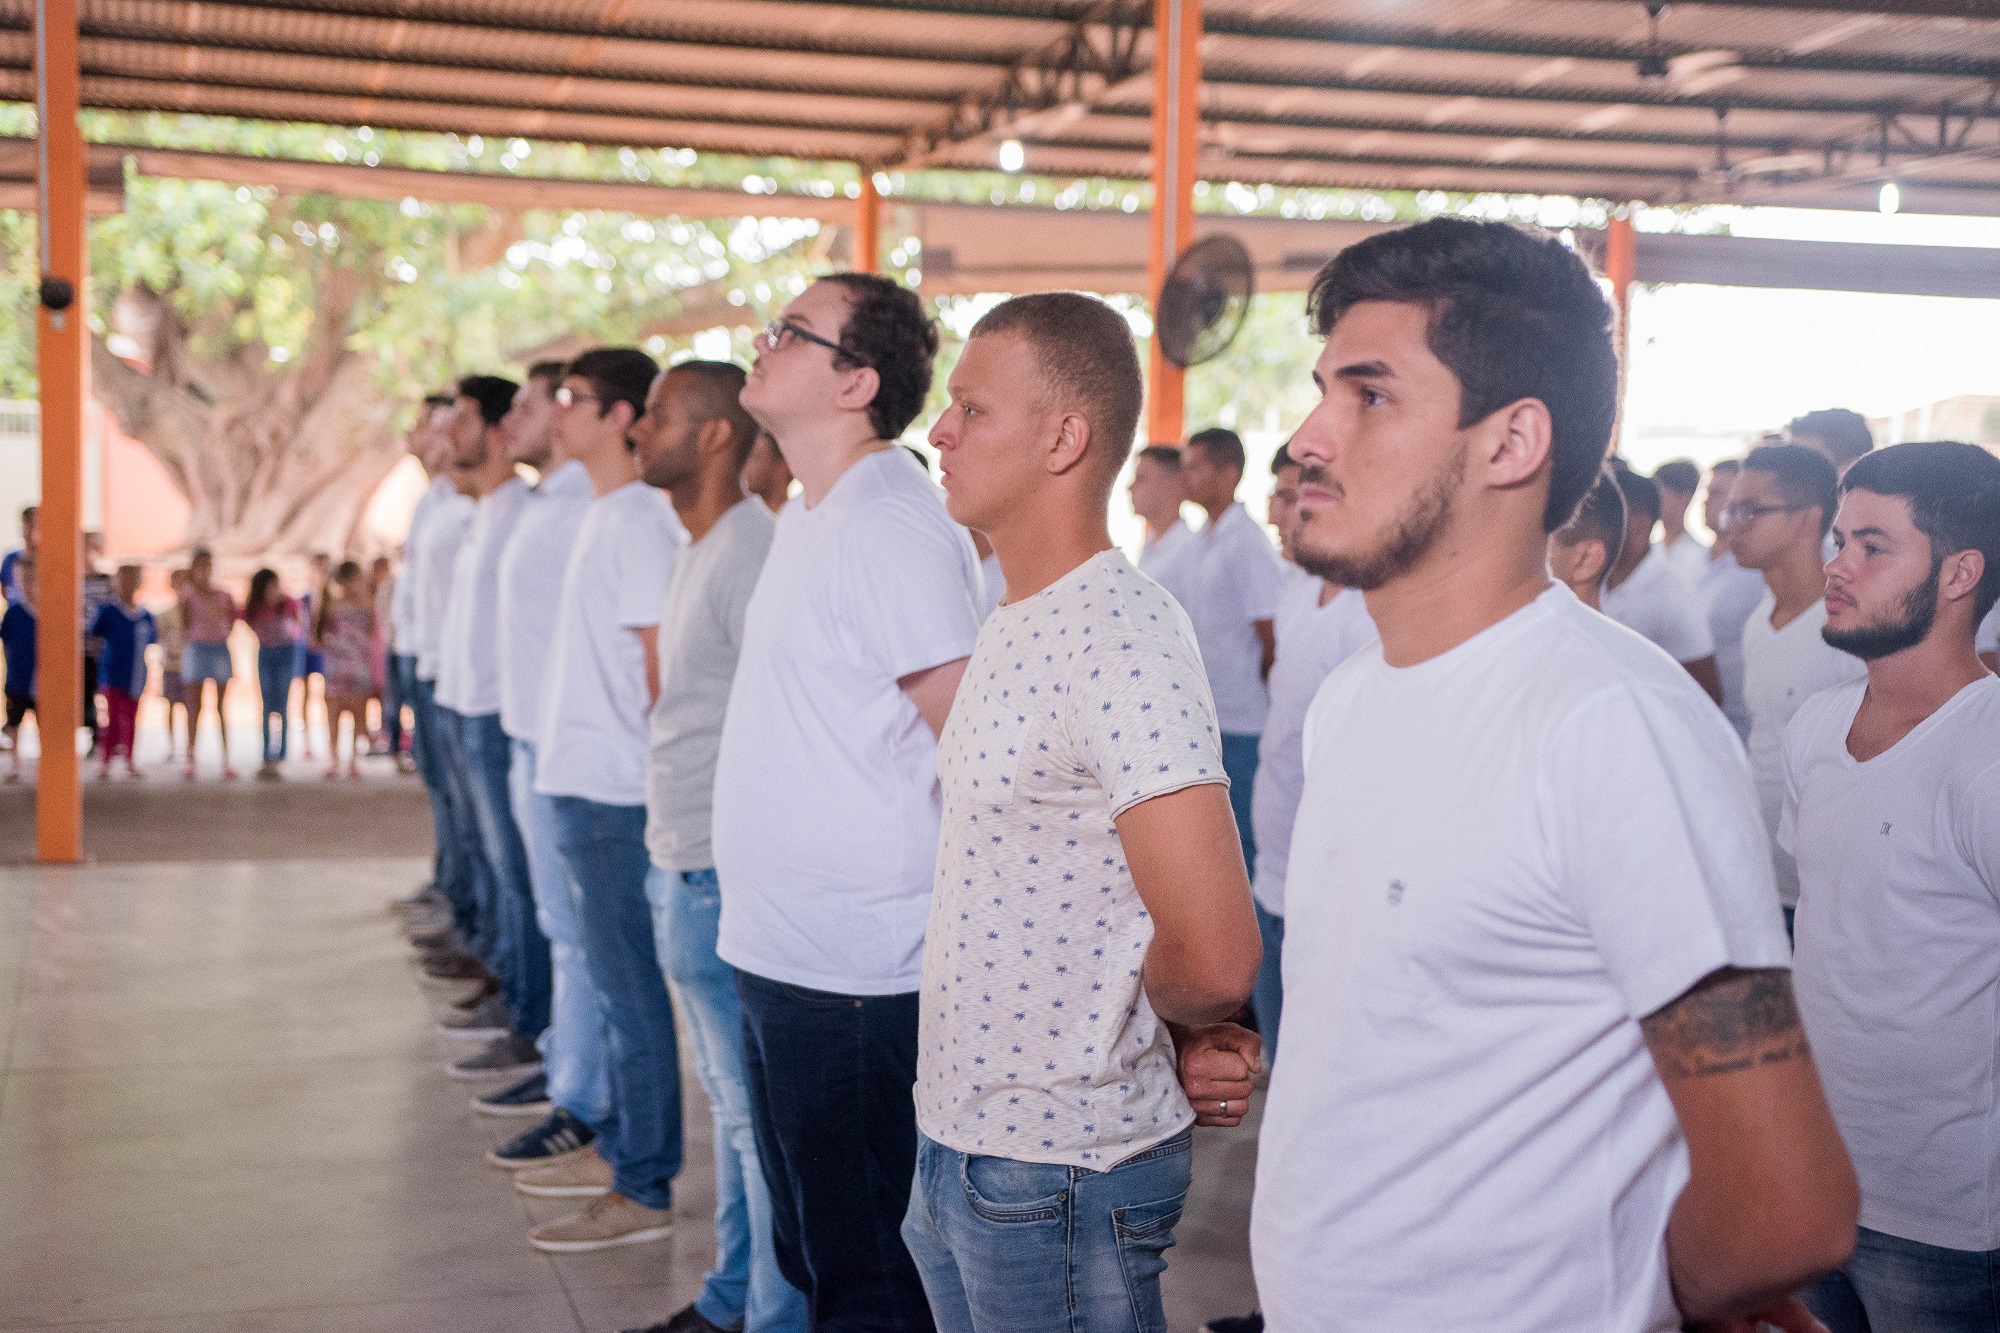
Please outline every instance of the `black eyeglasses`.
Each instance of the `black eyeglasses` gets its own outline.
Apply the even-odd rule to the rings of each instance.
[[[1781,504],[1763,505],[1745,501],[1730,504],[1723,511],[1723,515],[1728,524],[1738,526],[1747,526],[1770,514],[1794,512],[1806,506]]]
[[[819,336],[783,317],[771,320],[759,335],[758,340],[767,351],[775,352],[783,349],[789,338],[795,338],[821,346],[846,359],[865,365],[865,361],[837,342]]]

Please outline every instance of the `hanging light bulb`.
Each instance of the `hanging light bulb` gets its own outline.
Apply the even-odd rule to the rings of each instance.
[[[998,164],[1001,170],[1011,173],[1021,171],[1025,164],[1025,150],[1020,140],[1010,139],[1000,143],[998,154]]]
[[[1897,184],[1892,181],[1883,184],[1878,195],[1878,208],[1881,213],[1887,215],[1896,214],[1900,208],[1900,190]]]

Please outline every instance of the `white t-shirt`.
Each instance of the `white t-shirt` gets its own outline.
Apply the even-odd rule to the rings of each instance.
[[[424,524],[440,502],[458,492],[447,478],[440,476],[431,481],[414,508],[402,549],[402,563],[392,586],[390,612],[390,642],[392,650],[399,655],[416,656],[418,640],[416,609],[416,554]]]
[[[646,841],[653,864],[676,873],[713,868],[712,799],[723,721],[742,646],[746,609],[774,536],[776,520],[756,497],[747,497],[729,509],[701,539],[689,545],[676,562],[660,618],[660,694],[652,710],[646,788]]]
[[[575,540],[595,495],[584,465],[572,460],[548,475],[530,492],[499,559],[497,617],[500,660],[501,725],[509,737],[533,742],[539,734],[542,715],[542,684],[555,635],[565,573]]]
[[[1977,652],[1986,653],[2000,651],[2000,602],[1996,602],[1995,606],[1980,623],[1976,630],[1975,641],[1975,648]]]
[[[860,459],[811,509],[797,496],[780,512],[773,544],[747,611],[742,654],[724,725],[715,786],[714,851],[723,894],[718,953],[733,966],[787,984],[851,995],[907,993],[917,989],[940,815],[935,736],[898,680],[970,655],[980,625],[978,558],[965,531],[948,517],[940,489],[898,447]]]
[[[1670,567],[1692,587],[1698,586],[1706,568],[1710,563],[1710,548],[1689,532],[1685,530],[1672,543],[1656,542],[1653,547],[1662,553]]]
[[[1193,538],[1195,553],[1182,581],[1184,589],[1168,588],[1183,604],[1194,627],[1223,731],[1234,736],[1261,733],[1269,703],[1262,667],[1264,645],[1253,624],[1257,621],[1274,619],[1283,578],[1283,564],[1263,529],[1240,504],[1234,504]]]
[[[1924,1244],[1974,1252],[2000,1248],[2000,898],[2000,679],[1989,676],[1965,687],[1891,749],[1863,763],[1849,755],[1845,742],[1867,687],[1861,681],[1818,695],[1801,708],[1786,737],[1787,802],[1780,840],[1797,858],[1803,891],[1796,921],[1795,990],[1823,1085],[1860,1179],[1862,1226]]]
[[[1303,784],[1303,731],[1306,714],[1322,682],[1337,665],[1378,638],[1361,591],[1344,588],[1323,605],[1319,601],[1323,581],[1302,571],[1288,582],[1276,615],[1277,655],[1269,678],[1270,710],[1259,742],[1259,759],[1252,792],[1252,829],[1257,847],[1252,883],[1257,903],[1273,914],[1283,916],[1287,860]]]
[[[1623,583],[1602,593],[1602,609],[1604,614],[1644,636],[1683,664],[1715,655],[1715,642],[1708,627],[1706,608],[1691,586],[1674,571],[1657,546],[1650,551]]]
[[[548,795],[579,797],[606,805],[639,806],[645,804],[650,708],[643,644],[636,630],[658,625],[665,593],[686,534],[665,495],[642,482],[633,480],[594,500],[585,514],[566,567],[544,682],[542,720],[537,742],[535,791]]]
[[[1826,643],[1820,634],[1827,621],[1824,601],[1816,601],[1781,630],[1771,628],[1775,599],[1767,590],[1743,628],[1744,694],[1751,721],[1748,754],[1764,821],[1774,841],[1778,833],[1785,797],[1784,731],[1802,705],[1813,695],[1866,676],[1865,662]],[[1772,851],[1781,903],[1795,907],[1799,898],[1798,871],[1792,857],[1774,842]]]
[[[1744,698],[1742,636],[1744,624],[1767,590],[1760,573],[1740,567],[1733,555],[1727,552],[1709,562],[1696,589],[1704,602],[1722,688],[1722,711],[1746,743],[1749,735],[1749,717]]]
[[[412,554],[408,572],[414,595],[412,654],[417,658],[416,674],[420,680],[435,681],[441,668],[439,653],[446,608],[459,550],[467,535],[474,515],[474,501],[454,489],[448,494],[441,494],[409,542]]]
[[[465,716],[496,714],[500,709],[500,648],[498,635],[499,559],[531,489],[525,481],[514,476],[476,503],[473,520],[457,556],[441,634],[437,701]]]
[[[1257,1284],[1269,1325],[1284,1330],[1482,1329],[1482,1333],[1665,1333],[1679,1328],[1665,1257],[1666,1222],[1689,1173],[1685,1141],[1638,1024],[1721,966],[1783,967],[1789,955],[1743,748],[1691,677],[1636,635],[1593,613],[1558,583],[1520,611],[1447,652],[1411,668],[1388,667],[1378,645],[1356,653],[1326,680],[1305,724],[1306,784],[1289,864],[1283,969],[1285,1014],[1259,1149],[1252,1241]]]
[[[1163,587],[1186,608],[1188,581],[1198,554],[1197,535],[1184,520],[1178,520],[1157,538],[1145,541],[1137,563],[1138,569]]]
[[[1006,584],[997,553],[986,555],[981,561],[980,568],[982,583],[982,593],[981,608],[982,618],[989,616],[1005,597]]]
[[[1187,616],[1168,594],[1115,551],[1106,551],[986,620],[937,749],[944,813],[923,963],[916,1106],[919,1126],[934,1140],[966,1153],[1103,1170],[1180,1132],[1193,1117],[1176,1075],[1173,1042],[1145,996],[1141,975],[1154,926],[1128,874],[1115,817],[1145,800],[1192,786],[1227,782],[1207,680]]]

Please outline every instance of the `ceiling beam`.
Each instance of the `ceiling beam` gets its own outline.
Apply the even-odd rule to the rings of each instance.
[[[1787,11],[1810,11],[1833,15],[1874,15],[1909,18],[2000,19],[2000,0],[1674,0],[1679,3],[1711,7]],[[1601,4],[1604,0],[1583,0],[1592,4]]]

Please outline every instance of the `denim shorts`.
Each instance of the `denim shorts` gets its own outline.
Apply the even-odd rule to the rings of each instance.
[[[227,643],[191,642],[185,646],[182,675],[184,684],[197,685],[203,681],[213,680],[219,685],[229,683],[233,674],[230,652]]]

